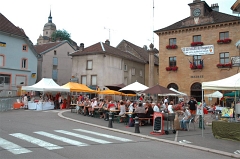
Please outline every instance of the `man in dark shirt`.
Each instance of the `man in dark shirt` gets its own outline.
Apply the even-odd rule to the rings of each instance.
[[[189,108],[190,112],[192,115],[196,115],[197,102],[195,101],[193,97],[191,97],[190,101],[188,103]]]

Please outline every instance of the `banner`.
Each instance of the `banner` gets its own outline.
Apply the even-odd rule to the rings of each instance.
[[[214,46],[212,45],[205,45],[203,46],[199,46],[189,47],[185,47],[181,48],[182,51],[185,55],[190,56],[199,55],[203,55],[214,54]]]

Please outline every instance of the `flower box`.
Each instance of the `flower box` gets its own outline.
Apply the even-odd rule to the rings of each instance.
[[[178,67],[177,66],[173,66],[172,69],[172,71],[177,71],[178,69]]]
[[[172,69],[172,67],[166,67],[166,71],[171,71]]]
[[[191,46],[201,46],[205,44],[202,42],[193,42],[192,41]]]
[[[229,63],[225,64],[217,64],[216,66],[219,68],[232,68],[232,63]]]
[[[197,65],[197,69],[202,69],[203,67],[203,65]]]
[[[167,44],[166,49],[177,49],[177,45],[168,45]]]
[[[219,44],[226,44],[231,43],[232,40],[228,38],[227,39],[219,40],[221,39],[217,40],[218,45]]]

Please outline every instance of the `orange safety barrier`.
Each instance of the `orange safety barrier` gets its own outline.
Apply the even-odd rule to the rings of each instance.
[[[16,101],[13,105],[14,110],[15,109],[19,109],[23,106],[25,105],[22,103],[17,103]]]

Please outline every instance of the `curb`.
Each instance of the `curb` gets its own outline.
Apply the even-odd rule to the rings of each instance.
[[[234,154],[227,152],[222,151],[208,148],[203,147],[194,145],[189,145],[185,144],[185,145],[175,141],[173,141],[162,139],[157,138],[149,136],[139,134],[130,132],[117,129],[113,128],[109,128],[107,127],[94,124],[81,121],[66,117],[61,114],[68,111],[71,111],[69,110],[65,110],[67,111],[62,111],[58,113],[58,116],[65,119],[76,122],[86,125],[91,126],[97,127],[103,129],[112,131],[120,133],[126,134],[143,138],[152,140],[166,143],[171,144],[188,148],[195,149],[203,151],[217,154],[229,157],[236,158],[240,159],[240,155]]]

